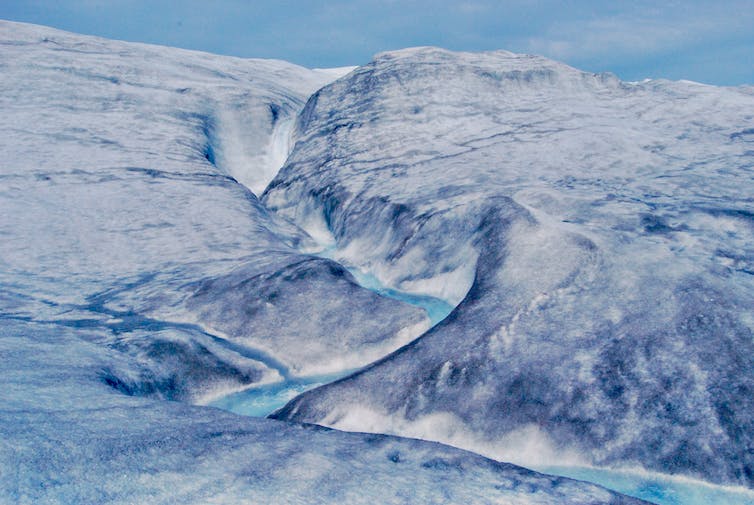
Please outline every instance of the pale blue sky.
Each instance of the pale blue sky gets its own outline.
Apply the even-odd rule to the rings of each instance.
[[[516,52],[543,54],[588,71],[612,71],[625,80],[659,77],[694,80],[714,84],[754,84],[754,0],[688,1],[634,1],[630,2],[526,0],[495,1],[491,0],[440,1],[414,0],[291,1],[193,0],[176,1],[148,0],[3,0],[0,4],[0,18],[48,25],[76,32],[127,40],[155,43],[246,57],[280,58],[311,67],[345,66],[366,63],[375,52],[417,45],[433,45],[459,50],[507,49]]]

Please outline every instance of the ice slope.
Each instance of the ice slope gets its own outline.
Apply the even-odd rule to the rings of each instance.
[[[100,343],[137,358],[143,372],[119,378],[124,391],[195,401],[256,382],[279,380],[281,376],[329,372],[361,366],[404,344],[429,326],[423,311],[360,288],[354,278],[337,263],[299,252],[315,243],[300,229],[270,214],[240,181],[255,189],[264,187],[287,153],[287,128],[310,94],[342,72],[313,71],[284,62],[217,57],[208,54],[79,36],[41,27],[4,22],[0,26],[0,153],[0,286],[16,296],[14,306],[0,305],[3,316],[101,328],[106,335]]]
[[[0,389],[0,502],[6,504],[223,504],[246,503],[314,504],[435,503],[508,504],[644,504],[587,483],[540,474],[438,444],[379,435],[350,434],[309,426],[238,416],[216,409],[122,395],[98,380],[103,368],[130,366],[121,355],[85,341],[100,331],[31,322],[4,321],[0,328],[0,354],[3,358]]]
[[[426,317],[410,307],[359,288],[343,267],[332,261],[297,252],[312,240],[294,226],[268,214],[251,192],[237,182],[238,170],[254,178],[267,146],[274,142],[276,121],[288,120],[322,81],[320,74],[280,62],[245,60],[78,36],[46,28],[0,21],[0,254],[0,503],[36,504],[165,503],[497,503],[548,504],[639,503],[592,485],[537,473],[436,444],[385,436],[355,435],[289,423],[238,416],[212,408],[188,405],[228,390],[280,379],[281,375],[338,361],[363,361],[395,332]],[[243,166],[232,165],[227,145],[226,112],[243,120],[235,138],[244,138]],[[315,305],[320,313],[295,335],[286,321],[313,314]],[[239,297],[249,297],[250,313],[233,312]],[[391,319],[376,332],[364,319]],[[228,324],[225,335],[210,327]],[[266,333],[254,332],[257,320]]]
[[[444,321],[417,340],[362,371],[296,398],[274,416],[350,430],[391,433],[442,441],[508,461],[542,465],[629,466],[754,487],[754,181],[754,95],[751,88],[720,88],[688,82],[649,81],[627,84],[608,74],[589,74],[540,57],[502,52],[470,54],[418,48],[377,55],[374,61],[312,95],[296,123],[294,151],[262,197],[265,206],[313,231],[327,228],[337,245],[333,256],[360,266],[394,288],[441,297],[457,307]]]

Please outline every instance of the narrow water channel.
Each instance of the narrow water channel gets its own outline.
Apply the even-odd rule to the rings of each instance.
[[[554,466],[532,468],[540,472],[591,482],[615,491],[660,505],[754,505],[754,491],[741,487],[715,485],[691,479],[643,471],[619,470],[585,467],[571,467]]]
[[[382,296],[395,299],[415,306],[425,310],[433,327],[448,316],[454,307],[444,300],[426,295],[421,295],[411,294],[395,290],[385,286],[374,276],[354,268],[349,268],[350,272],[362,287],[369,289]]]
[[[291,377],[280,382],[251,387],[242,391],[225,396],[212,401],[209,405],[239,414],[256,417],[265,417],[282,407],[298,395],[316,387],[332,382],[353,373],[357,369],[349,369],[330,374],[305,377]],[[429,296],[404,293],[385,286],[374,276],[344,264],[361,286],[385,297],[392,298],[413,305],[422,309],[426,312],[432,327],[440,322],[453,310],[453,306],[443,300]],[[321,253],[321,257],[329,257],[326,253]]]
[[[316,387],[332,382],[351,373],[356,370],[348,370],[332,374],[306,377],[290,378],[280,382],[253,387],[212,401],[209,405],[242,415],[254,417],[265,417],[282,407],[298,395]]]

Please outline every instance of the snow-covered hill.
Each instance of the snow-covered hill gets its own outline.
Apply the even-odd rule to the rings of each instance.
[[[749,88],[719,88],[687,82],[622,83],[613,76],[588,74],[540,57],[499,52],[472,55],[422,47],[378,55],[373,62],[315,93],[297,121],[295,149],[262,198],[266,206],[304,226],[327,228],[338,245],[334,257],[359,265],[398,289],[436,295],[458,305],[452,315],[421,338],[361,372],[297,398],[275,416],[357,431],[392,433],[443,441],[504,460],[530,464],[626,465],[727,483],[754,485],[754,96]]]

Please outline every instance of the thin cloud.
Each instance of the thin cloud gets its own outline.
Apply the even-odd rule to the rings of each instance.
[[[284,59],[310,67],[340,66],[366,63],[377,52],[409,46],[432,45],[467,51],[497,49],[542,54],[590,71],[610,71],[630,80],[650,75],[729,84],[754,81],[754,66],[749,55],[754,53],[754,0],[664,1],[603,2],[595,0],[459,0],[335,0],[325,3],[308,0],[247,1],[237,0],[187,0],[179,2],[164,0],[36,0],[27,2],[0,2],[0,18],[50,25],[67,30],[113,38],[165,44],[239,56]]]
[[[696,54],[705,58],[710,70],[709,75],[714,76],[715,62],[709,60],[709,53],[719,52],[720,65],[735,52],[740,53],[743,46],[754,52],[754,38],[749,27],[754,26],[754,7],[750,2],[736,2],[751,5],[748,9],[741,5],[736,8],[712,8],[708,6],[688,4],[683,8],[672,5],[661,8],[639,9],[635,12],[554,21],[544,29],[514,42],[515,46],[527,52],[540,54],[576,65],[599,66],[598,70],[613,70],[609,67],[624,69],[634,67],[633,74],[640,74],[642,62],[647,62],[647,70],[658,61],[674,57],[679,60],[688,62],[698,75],[703,69],[692,63]]]

